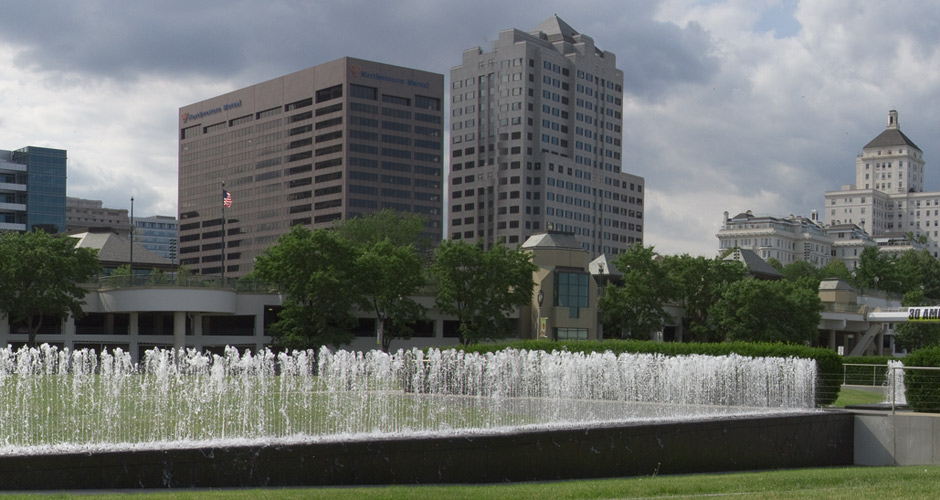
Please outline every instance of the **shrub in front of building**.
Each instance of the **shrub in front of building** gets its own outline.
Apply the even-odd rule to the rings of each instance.
[[[940,371],[934,370],[918,370],[908,369],[904,373],[905,392],[908,404],[915,412],[940,412]],[[904,366],[909,367],[940,367],[940,346],[935,346],[914,351],[904,359]]]

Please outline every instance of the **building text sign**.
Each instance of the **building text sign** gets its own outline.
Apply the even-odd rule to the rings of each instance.
[[[910,307],[908,310],[908,321],[935,321],[940,322],[940,307]]]

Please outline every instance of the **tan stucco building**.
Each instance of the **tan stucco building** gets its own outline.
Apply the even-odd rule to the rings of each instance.
[[[572,233],[548,232],[530,236],[521,247],[532,251],[533,262],[538,268],[533,277],[535,284],[532,301],[528,309],[520,312],[520,318],[530,318],[527,324],[523,322],[519,328],[521,336],[528,338],[544,338],[554,340],[577,339],[600,339],[597,303],[598,287],[589,269],[590,255]]]

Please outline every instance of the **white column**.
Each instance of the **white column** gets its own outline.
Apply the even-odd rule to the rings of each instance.
[[[131,312],[129,315],[128,334],[129,342],[129,351],[134,362],[138,362],[139,348],[139,326],[138,324],[139,312]]]
[[[174,315],[174,349],[178,350],[186,348],[186,341],[185,337],[186,331],[186,313],[182,311],[177,311],[173,313]]]

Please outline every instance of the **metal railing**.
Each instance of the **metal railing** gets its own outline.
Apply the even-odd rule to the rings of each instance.
[[[863,314],[866,310],[867,306],[855,304],[837,303],[830,303],[824,302],[822,312],[846,313],[851,314]]]
[[[888,365],[884,364],[843,363],[843,385],[865,385],[878,386],[883,385],[884,380],[887,376],[887,371]],[[853,378],[849,384],[850,377],[860,377],[860,374],[856,373],[849,374],[849,367],[871,367],[871,384],[854,383],[860,381],[858,378]],[[880,375],[881,379],[879,382],[879,368],[881,369]]]
[[[94,282],[86,284],[87,288],[100,290],[109,289],[156,287],[180,287],[218,289],[262,293],[277,293],[277,288],[261,281],[230,278],[222,278],[218,276],[184,275],[173,273],[163,274],[132,275],[119,275],[101,276]]]

